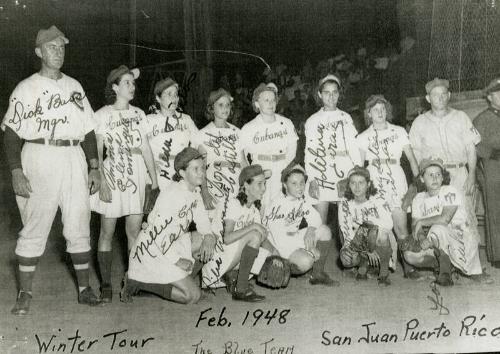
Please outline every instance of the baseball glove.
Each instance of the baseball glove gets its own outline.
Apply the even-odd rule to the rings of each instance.
[[[358,252],[363,256],[368,252],[374,251],[376,247],[376,242],[378,235],[378,226],[368,222],[363,222],[359,227],[350,243],[351,250]]]
[[[289,261],[279,256],[270,256],[265,261],[258,276],[257,281],[262,284],[275,289],[287,286],[289,282],[290,278],[290,265]]]

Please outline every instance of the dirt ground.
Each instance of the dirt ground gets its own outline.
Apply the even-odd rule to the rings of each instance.
[[[309,285],[306,278],[294,278],[287,289],[275,291],[255,286],[267,298],[263,303],[255,304],[234,302],[222,288],[208,295],[196,305],[183,306],[154,297],[136,297],[131,305],[120,303],[117,297],[124,268],[123,225],[119,224],[114,246],[113,284],[115,295],[112,303],[102,307],[93,308],[76,304],[77,292],[61,232],[60,217],[56,217],[45,253],[39,264],[33,286],[33,299],[30,314],[24,317],[16,317],[10,314],[16,295],[16,286],[14,250],[20,222],[10,186],[0,182],[0,234],[2,238],[0,256],[0,353],[166,353],[225,354],[332,353],[475,352],[500,350],[500,271],[485,265],[495,284],[476,284],[465,278],[459,279],[453,288],[432,288],[430,280],[415,282],[403,278],[400,266],[391,276],[392,286],[385,288],[379,287],[374,279],[362,283],[343,274],[337,265],[338,251],[334,248],[326,267],[331,276],[342,283],[336,288],[314,287]],[[98,289],[95,258],[91,272],[91,284]],[[98,219],[94,215],[92,223],[93,247],[98,230]]]

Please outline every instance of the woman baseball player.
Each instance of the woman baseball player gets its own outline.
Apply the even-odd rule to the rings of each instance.
[[[413,249],[405,252],[406,260],[417,267],[438,267],[439,271],[436,283],[443,286],[449,286],[453,285],[451,274],[452,266],[476,280],[481,280],[482,270],[479,257],[478,240],[474,237],[467,220],[467,215],[462,194],[454,187],[450,185],[450,175],[445,169],[442,159],[423,159],[419,166],[421,179],[425,185],[426,191],[417,194],[413,201],[412,208],[412,226],[413,238],[417,244]]]
[[[400,164],[401,155],[404,152],[409,161],[414,178],[418,175],[418,165],[411,147],[408,135],[404,128],[391,124],[392,116],[392,105],[381,95],[372,95],[366,100],[364,113],[366,123],[369,127],[356,138],[360,150],[361,164],[368,160],[368,169],[378,192],[374,197],[386,203],[391,208],[394,225],[394,229],[399,240],[405,240],[408,236],[407,215],[406,211],[410,205],[402,205],[402,201],[408,189],[405,174]],[[417,280],[420,276],[413,267],[409,268],[403,261],[406,277]]]
[[[179,95],[179,86],[172,78],[166,78],[156,83],[154,90],[155,99],[159,106],[159,112],[147,115],[148,127],[148,138],[152,149],[156,167],[158,184],[161,191],[165,190],[170,184],[175,173],[173,163],[176,155],[186,147],[191,145],[198,130],[190,116],[178,111]]]
[[[136,69],[130,70],[123,65],[111,71],[107,78],[105,93],[108,104],[96,112],[95,117],[97,123],[96,132],[101,178],[104,182],[98,194],[91,196],[91,209],[101,214],[101,227],[98,245],[98,260],[102,280],[101,287],[101,297],[104,302],[112,302],[111,270],[112,266],[112,240],[115,230],[117,218],[125,216],[125,229],[130,250],[141,228],[145,198],[145,188],[150,175],[153,181],[152,188],[157,189],[156,174],[151,149],[146,137],[145,116],[143,111],[129,104],[134,97],[135,91],[135,80],[140,72]],[[103,146],[106,146],[107,158],[103,158]]]
[[[277,92],[274,84],[261,84],[254,90],[252,101],[254,109],[259,114],[251,121],[244,125],[241,131],[241,146],[244,154],[243,158],[251,164],[260,164],[264,169],[268,169],[272,171],[272,175],[267,184],[266,191],[262,199],[264,210],[270,201],[281,194],[281,184],[280,179],[281,171],[288,166],[295,157],[298,137],[295,131],[293,123],[287,118],[275,113],[276,109]]]
[[[208,193],[208,198],[204,198],[211,201],[213,205],[210,205],[215,211],[219,204],[224,203],[236,196],[238,192],[238,177],[241,170],[241,166],[243,162],[240,144],[240,129],[228,122],[232,114],[232,103],[233,99],[229,93],[221,88],[210,93],[206,108],[206,118],[212,121],[199,131],[196,137],[194,145],[206,158],[207,170],[206,185],[202,185],[202,193]]]
[[[348,172],[348,183],[346,188],[345,195],[340,204],[338,212],[340,229],[343,237],[343,245],[340,252],[340,259],[345,268],[358,267],[357,280],[363,280],[367,279],[368,266],[379,267],[378,283],[385,286],[390,285],[389,274],[389,267],[391,259],[393,263],[396,259],[397,243],[392,232],[393,224],[390,208],[374,196],[378,193],[370,178],[368,169],[357,166]]]
[[[328,286],[339,285],[337,281],[332,280],[325,272],[324,268],[331,242],[331,232],[328,226],[322,224],[320,215],[304,194],[306,182],[305,170],[299,165],[287,167],[282,173],[281,180],[283,184],[284,195],[274,200],[266,211],[263,222],[270,232],[268,239],[281,257],[288,259],[291,264],[291,271],[293,275],[304,274],[312,268],[312,273],[309,281],[312,285],[321,284]]]
[[[322,106],[320,110],[307,119],[305,126],[306,143],[304,160],[306,173],[311,179],[312,187],[319,186],[319,197],[315,206],[320,214],[323,224],[327,224],[328,209],[331,202],[338,202],[340,198],[337,184],[340,180],[345,179],[349,170],[360,164],[359,151],[356,140],[357,131],[349,114],[337,108],[337,104],[342,90],[340,80],[335,76],[330,74],[319,80],[317,96]]]
[[[130,302],[134,294],[141,290],[153,293],[169,300],[185,304],[196,303],[202,294],[199,285],[193,278],[199,271],[202,264],[208,262],[213,256],[216,244],[216,236],[212,233],[207,211],[205,210],[199,187],[205,177],[205,167],[202,155],[195,149],[188,147],[177,153],[174,162],[174,181],[167,190],[161,192],[152,211],[148,217],[147,225],[144,226],[131,250],[129,260],[129,268],[121,294],[121,301]],[[192,221],[196,223],[197,231],[189,232]]]
[[[239,194],[218,208],[217,218],[213,222],[214,230],[219,230],[224,244],[217,248],[213,259],[203,269],[203,281],[206,287],[215,286],[220,278],[225,282],[227,290],[232,293],[233,300],[251,302],[263,301],[265,297],[255,293],[248,281],[250,274],[258,273],[262,264],[261,260],[266,258],[272,248],[267,239],[267,229],[262,225],[260,212],[261,204],[261,199],[266,189],[266,179],[271,178],[271,171],[262,169],[261,165],[255,164],[242,169],[238,179],[239,183]],[[260,260],[256,265],[256,260],[259,255]]]

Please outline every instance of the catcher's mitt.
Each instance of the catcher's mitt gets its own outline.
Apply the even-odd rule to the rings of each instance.
[[[354,251],[358,252],[362,255],[366,254],[367,252],[371,252],[375,250],[376,246],[376,242],[378,235],[378,226],[368,222],[363,222],[357,230],[355,235],[351,241],[349,247]]]
[[[265,261],[258,276],[257,281],[262,284],[275,289],[288,286],[289,281],[290,277],[290,265],[289,261],[279,256],[270,256]]]

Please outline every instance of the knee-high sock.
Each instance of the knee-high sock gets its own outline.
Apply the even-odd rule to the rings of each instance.
[[[31,293],[32,289],[32,283],[37,263],[38,265],[39,257],[27,257],[17,256],[18,261],[19,273],[19,290],[26,292]]]
[[[103,287],[105,285],[111,285],[111,279],[112,257],[112,252],[110,251],[98,251],[97,257],[98,257],[99,268],[101,276],[102,283]]]
[[[439,250],[439,266],[440,274],[446,273],[450,274],[451,272],[451,262],[449,257],[444,251],[440,250]]]
[[[82,252],[80,253],[72,253],[70,254],[75,271],[77,279],[78,286],[80,291],[89,286],[89,262],[90,256],[89,252]]]
[[[127,281],[130,287],[135,290],[142,290],[147,292],[152,293],[166,299],[171,300],[172,289],[172,285],[170,284],[145,283],[129,279]]]
[[[241,256],[240,265],[237,278],[237,286],[236,284],[237,291],[244,292],[248,287],[248,280],[252,266],[258,254],[258,249],[257,249],[247,245],[243,248]]]
[[[191,274],[191,276],[194,280],[197,277],[202,268],[204,264],[199,260],[197,259],[194,264],[193,267]]]
[[[324,271],[325,265],[332,241],[317,241],[317,247],[319,251],[320,255],[319,259],[314,262],[313,267],[313,276],[320,273]]]
[[[379,254],[380,264],[379,277],[384,277],[388,276],[389,272],[389,261],[392,254],[392,250],[390,246],[391,245],[384,245],[382,246],[377,246],[376,249],[378,256]]]

